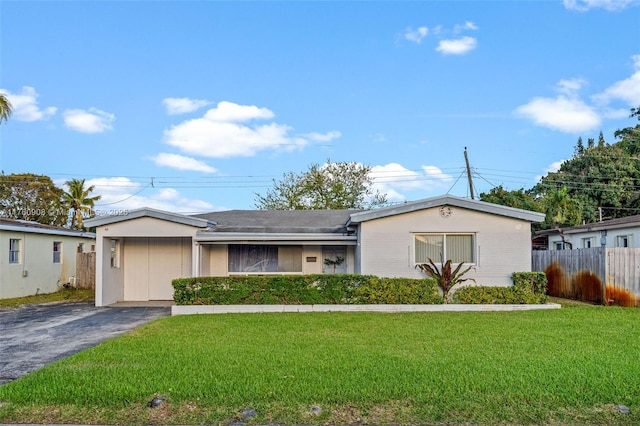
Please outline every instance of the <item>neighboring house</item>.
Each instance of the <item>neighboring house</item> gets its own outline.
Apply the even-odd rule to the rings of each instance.
[[[430,257],[439,263],[441,254],[457,263],[462,261],[474,266],[469,276],[486,285],[511,285],[511,273],[531,269],[531,223],[544,221],[544,214],[451,196],[442,196],[396,206],[364,211],[348,210],[293,211],[235,210],[191,216],[150,209],[135,210],[124,216],[110,216],[87,220],[84,225],[96,228],[97,237],[96,284],[96,305],[101,306],[124,301],[171,300],[174,292],[170,281],[177,277],[247,275],[333,273],[354,273],[393,277],[423,277],[414,266]]]
[[[630,216],[577,226],[544,230],[535,233],[542,238],[547,238],[547,246],[549,250],[559,250],[601,247],[602,246],[612,248],[629,248],[640,247],[640,215]]]
[[[73,281],[76,271],[76,255],[77,251],[90,252],[95,244],[95,234],[40,224],[36,222],[0,218],[0,298],[11,298],[57,291],[62,285]]]

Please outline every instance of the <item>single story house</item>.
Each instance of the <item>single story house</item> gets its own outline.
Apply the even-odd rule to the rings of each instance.
[[[547,238],[547,246],[549,250],[579,249],[583,248],[606,247],[614,248],[618,247],[623,248],[633,248],[640,247],[640,215],[631,216],[607,220],[599,222],[570,227],[549,229],[535,232],[540,237]]]
[[[126,215],[95,218],[85,221],[85,226],[96,227],[96,305],[101,306],[123,301],[171,300],[173,295],[171,280],[178,277],[203,276],[334,273],[352,273],[394,277],[423,277],[414,265],[425,262],[430,257],[439,263],[441,255],[455,263],[464,262],[473,266],[469,276],[486,285],[510,285],[513,271],[531,271],[531,223],[544,221],[544,214],[447,195],[373,210],[268,211],[264,210],[234,210],[195,215],[186,215],[146,208],[132,211]]]
[[[94,248],[96,234],[41,224],[37,222],[0,218],[0,298],[12,298],[57,291],[63,284],[70,283],[74,280],[76,272],[76,255],[77,251],[88,252]]]

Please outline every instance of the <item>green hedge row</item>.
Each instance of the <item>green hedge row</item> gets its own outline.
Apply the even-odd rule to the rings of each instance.
[[[512,275],[514,286],[508,287],[466,286],[455,291],[452,298],[453,303],[468,304],[542,304],[547,302],[547,297],[546,293],[547,283],[546,275],[542,272],[519,272]]]
[[[369,275],[339,274],[323,274],[317,275],[232,276],[228,277],[200,277],[173,279],[174,301],[179,305],[277,304],[440,304],[445,303],[434,279],[384,278]],[[514,285],[509,287],[468,286],[456,290],[452,297],[452,303],[475,304],[537,304],[546,303],[546,275],[541,272],[519,272],[512,275]]]
[[[367,275],[339,274],[323,274],[318,275],[250,276],[211,277],[178,278],[173,280],[174,300],[178,305],[217,305],[240,304],[442,304],[443,300],[439,293],[437,285],[433,279],[383,278]]]

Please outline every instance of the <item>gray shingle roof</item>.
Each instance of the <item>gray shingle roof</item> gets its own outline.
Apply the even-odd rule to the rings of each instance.
[[[266,210],[232,210],[194,215],[196,217],[217,223],[210,232],[262,233],[333,233],[342,234],[347,232],[347,224],[351,214],[360,210],[298,210],[288,211]]]

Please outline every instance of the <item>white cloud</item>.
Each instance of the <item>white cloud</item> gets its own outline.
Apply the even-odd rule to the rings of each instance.
[[[157,166],[161,166],[168,167],[180,170],[197,171],[207,173],[215,173],[217,170],[204,162],[193,158],[171,153],[160,153],[151,158]]]
[[[436,50],[441,53],[447,55],[460,55],[465,54],[477,47],[477,40],[472,37],[467,36],[457,39],[449,39],[441,40]]]
[[[371,169],[371,175],[374,180],[374,187],[382,193],[387,194],[388,201],[402,201],[406,199],[402,192],[412,191],[431,192],[437,192],[446,187],[453,181],[453,177],[443,172],[438,167],[432,166],[422,166],[422,172],[407,169],[403,166],[397,163],[391,163],[381,166],[373,166]]]
[[[581,78],[575,78],[573,79],[566,79],[561,80],[557,83],[556,90],[560,93],[572,97],[576,95],[578,91],[582,89],[587,83],[587,81]]]
[[[223,101],[218,103],[217,107],[211,109],[205,114],[205,118],[210,121],[229,122],[241,122],[264,119],[270,119],[275,116],[273,112],[266,108],[261,108],[251,105],[241,105],[225,101]]]
[[[414,30],[412,28],[408,28],[404,35],[405,39],[419,44],[427,36],[429,31],[427,27],[422,26]]]
[[[269,120],[275,116],[269,109],[246,105],[240,105],[224,101],[205,113],[203,117],[185,121],[165,131],[165,140],[167,144],[174,146],[186,153],[199,156],[215,158],[225,158],[243,156],[252,156],[261,151],[268,150],[290,151],[303,148],[310,142],[307,138],[317,140],[318,136],[325,139],[339,137],[339,132],[334,131],[326,134],[312,133],[313,137],[295,136],[290,134],[293,129],[289,126],[272,122],[265,124],[254,124],[255,120]]]
[[[585,12],[591,9],[597,8],[601,8],[610,11],[618,11],[623,9],[633,3],[633,0],[564,0],[564,4],[565,8],[571,10],[575,10]]]
[[[337,131],[331,131],[323,134],[314,132],[305,134],[303,136],[308,139],[313,141],[322,142],[329,142],[340,137],[341,137],[341,132]]]
[[[175,115],[187,113],[195,111],[207,105],[211,104],[211,102],[204,100],[193,99],[187,98],[166,98],[161,102],[165,105],[168,114]]]
[[[578,99],[571,99],[564,96],[560,96],[555,98],[535,98],[528,103],[517,108],[515,112],[518,115],[530,119],[537,125],[568,133],[579,133],[595,129],[600,125],[601,119],[595,110]]]
[[[71,129],[79,132],[91,134],[94,133],[101,133],[108,130],[112,130],[113,128],[112,124],[115,119],[114,115],[98,109],[96,108],[91,108],[88,110],[74,109],[66,110],[63,114],[64,121],[67,127]]]
[[[631,58],[634,62],[635,72],[628,78],[617,82],[610,86],[601,93],[594,96],[593,99],[597,102],[607,104],[614,100],[620,100],[627,103],[630,106],[635,107],[640,104],[640,55],[635,55]]]
[[[38,105],[37,99],[39,95],[33,87],[27,86],[23,86],[20,93],[12,93],[1,88],[0,91],[4,93],[11,104],[13,109],[12,117],[19,121],[31,122],[36,121],[45,120],[56,113],[57,109],[56,107],[49,107],[42,109]]]
[[[199,213],[220,210],[224,210],[202,200],[186,198],[173,188],[154,188],[148,183],[135,182],[125,177],[115,177],[111,178],[99,178],[87,180],[85,185],[96,185],[92,195],[99,195],[103,197],[94,205],[97,215],[106,215],[114,211],[130,210],[147,207],[177,213]]]
[[[454,29],[454,33],[458,34],[459,33],[468,30],[478,30],[478,26],[472,22],[471,21],[467,21],[463,24],[459,24],[455,25]]]

